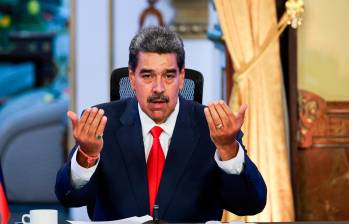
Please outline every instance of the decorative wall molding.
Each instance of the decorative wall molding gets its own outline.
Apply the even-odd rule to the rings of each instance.
[[[328,101],[313,93],[303,90],[299,92],[299,134],[300,138],[297,153],[297,162],[295,166],[297,177],[295,192],[297,203],[297,220],[306,221],[312,221],[321,220],[326,221],[349,220],[349,195],[347,191],[349,184],[349,101]]]
[[[208,16],[208,0],[172,0],[172,4],[176,10],[176,15],[173,22],[170,24],[170,28],[180,34],[184,38],[207,38]]]
[[[349,146],[349,101],[329,101],[327,102],[322,98],[313,93],[307,91],[301,90],[299,94],[299,131],[300,137],[299,146],[300,148],[319,147],[336,147],[336,145],[344,146],[342,144]]]

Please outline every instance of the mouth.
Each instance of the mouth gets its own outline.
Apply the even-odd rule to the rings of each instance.
[[[153,103],[157,104],[162,103],[166,103],[166,101],[162,100],[155,100],[150,103]]]
[[[167,102],[163,100],[155,100],[151,102],[150,101],[151,107],[152,105],[153,110],[159,110],[163,109],[163,108],[166,104]]]

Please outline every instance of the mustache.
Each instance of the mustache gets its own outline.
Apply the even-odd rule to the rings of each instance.
[[[161,93],[157,93],[153,94],[154,95],[148,97],[147,101],[148,103],[152,103],[158,101],[165,101],[163,102],[168,103],[169,101],[169,97],[164,95]]]

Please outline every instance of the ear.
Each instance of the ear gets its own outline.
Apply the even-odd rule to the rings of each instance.
[[[128,68],[128,74],[130,75],[128,75],[132,89],[135,90],[135,73],[129,66]]]
[[[185,68],[182,68],[179,75],[179,88],[181,91],[184,85],[185,73]]]

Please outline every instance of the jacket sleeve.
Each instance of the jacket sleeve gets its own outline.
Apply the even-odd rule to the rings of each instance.
[[[245,160],[243,170],[240,175],[228,174],[220,169],[220,178],[221,182],[220,186],[220,195],[223,207],[233,213],[240,216],[247,215],[254,215],[262,211],[266,205],[267,193],[267,188],[262,176],[255,165],[246,154],[246,150],[244,150],[245,156]],[[242,132],[240,132],[237,139],[244,149],[245,148],[242,143]]]
[[[69,207],[79,207],[84,206],[88,204],[94,200],[94,196],[96,191],[96,174],[98,171],[98,167],[88,183],[81,188],[77,189],[74,188],[71,182],[71,159],[73,154],[77,147],[76,145],[71,152],[68,160],[60,170],[58,171],[56,179],[55,190],[56,195],[58,199],[64,206]]]

